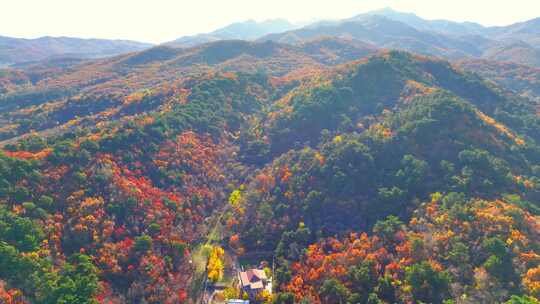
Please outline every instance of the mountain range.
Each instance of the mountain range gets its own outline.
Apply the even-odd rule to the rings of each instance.
[[[225,72],[260,73],[278,78],[302,78],[308,75],[323,73],[327,68],[357,60],[363,60],[382,51],[373,45],[350,39],[324,37],[293,45],[270,41],[262,42],[251,42],[239,40],[226,40],[213,42],[190,48],[177,48],[165,46],[158,46],[142,51],[99,60],[59,59],[30,64],[20,64],[18,69],[0,70],[0,95],[3,101],[0,105],[2,113],[0,120],[4,126],[0,131],[0,140],[12,140],[31,131],[46,131],[51,128],[55,129],[74,119],[85,125],[95,123],[95,119],[110,119],[110,116],[100,117],[97,112],[84,108],[80,102],[73,103],[67,96],[85,96],[103,111],[108,108],[112,109],[122,103],[121,96],[134,93],[141,88],[176,81],[175,79],[216,71]],[[456,67],[465,71],[478,74],[507,90],[536,102],[540,102],[540,69],[523,65],[475,59],[454,62]],[[54,111],[43,111],[43,106],[48,103],[56,104]],[[65,111],[72,107],[80,108],[75,111]],[[106,92],[108,98],[97,97]],[[119,111],[117,119],[124,115]],[[98,105],[104,101],[103,107]]]
[[[428,55],[439,56],[453,60],[467,58],[479,58],[498,61],[519,63],[538,67],[540,62],[539,38],[540,28],[540,19],[536,19],[503,27],[486,27],[473,23],[461,23],[443,20],[425,20],[413,14],[401,13],[388,9],[384,9],[338,21],[325,21],[316,23],[303,28],[281,33],[270,34],[259,39],[262,41],[269,40],[292,44],[323,36],[331,36],[358,40],[373,44],[381,48],[400,49]]]
[[[295,26],[286,20],[282,19],[275,19],[258,22],[251,20],[234,23],[209,33],[199,34],[192,36],[185,36],[164,44],[171,46],[190,47],[205,43],[221,40],[251,40],[259,38],[268,34],[275,33],[284,32],[295,28]]]
[[[456,22],[445,20],[425,20],[411,13],[403,13],[387,8],[358,15],[347,19],[330,21],[320,21],[301,27],[282,19],[277,19],[258,22],[252,20],[234,23],[209,33],[185,36],[163,44],[167,46],[187,48],[211,42],[223,40],[271,40],[284,43],[294,44],[327,36],[358,40],[381,48],[398,49],[442,57],[453,60],[458,59],[475,58],[514,63],[540,67],[540,18],[505,26],[487,27],[471,22]],[[21,39],[0,37],[0,64],[4,65],[62,57],[85,58],[93,58],[111,56],[149,48],[150,44],[127,41],[114,41],[110,40],[44,37],[36,39]]]
[[[456,22],[445,20],[427,20],[410,13],[403,13],[387,8],[362,14],[342,20],[316,22],[303,27],[295,26],[284,20],[271,20],[259,23],[252,21],[236,23],[210,33],[193,36],[182,37],[165,45],[187,47],[219,40],[239,39],[244,40],[270,40],[292,44],[326,36],[331,36],[359,40],[366,43],[370,43],[382,48],[395,48],[430,55],[440,56],[450,59],[477,58],[536,66],[540,66],[540,19],[535,19],[506,26],[486,27],[474,22]]]
[[[34,39],[25,39],[0,36],[0,66],[4,66],[16,64],[25,64],[32,62],[62,58],[79,59],[87,59],[113,56],[138,51],[152,47],[152,44],[125,40],[85,39],[62,37],[42,37]],[[222,40],[252,40],[271,33],[283,32],[296,27],[284,19],[275,19],[259,22],[251,20],[234,23],[209,33],[182,37],[168,43],[164,45],[179,47],[190,47],[210,42]]]
[[[113,56],[125,53],[142,50],[151,46],[151,44],[122,40],[85,39],[62,37],[44,37],[33,39],[26,39],[6,37],[0,36],[0,65],[6,65],[27,62],[38,61],[60,57],[85,58],[96,58]]]

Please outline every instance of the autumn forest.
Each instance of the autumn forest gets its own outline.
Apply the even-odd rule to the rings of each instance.
[[[223,303],[235,299],[278,304],[489,303],[540,304],[540,71],[533,61],[523,62],[523,46],[504,59],[457,52],[457,37],[417,29],[414,42],[446,40],[446,44],[414,49],[405,37],[394,45],[383,44],[380,31],[392,33],[391,19],[370,17],[370,35],[358,30],[352,39],[348,34],[354,21],[320,27],[321,37],[316,37],[317,28],[296,29],[285,36],[243,40],[221,37],[192,46],[160,45],[98,58],[53,57],[0,67],[0,303],[90,304],[151,303]],[[244,270],[254,268],[267,288],[252,295],[241,278]],[[533,48],[540,63],[540,35],[532,37],[531,31],[521,38]],[[502,32],[485,37],[500,48]]]

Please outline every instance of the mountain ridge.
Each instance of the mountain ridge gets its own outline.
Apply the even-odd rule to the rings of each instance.
[[[354,17],[338,21],[322,22],[288,32],[268,35],[259,39],[259,41],[271,40],[294,44],[304,40],[326,35],[341,37],[348,37],[374,44],[379,47],[397,49],[435,56],[441,56],[452,60],[470,57],[492,59],[512,62],[534,66],[539,66],[540,55],[537,46],[537,41],[540,36],[540,28],[535,19],[503,27],[493,28],[485,27],[475,24],[436,20],[425,20],[413,14],[401,13],[386,9],[358,15]],[[519,34],[520,30],[526,33]]]
[[[65,37],[57,37],[45,36],[31,39],[0,36],[0,64],[6,65],[27,62],[32,62],[50,59],[57,57],[75,57],[83,59],[106,57],[141,50],[152,46],[152,44],[126,40],[89,39]]]
[[[202,33],[190,36],[181,37],[169,42],[163,43],[168,46],[191,47],[200,44],[222,40],[250,40],[259,38],[269,33],[282,32],[289,30],[296,27],[285,19],[271,19],[259,22],[253,20],[249,20],[242,22],[236,22],[208,33]]]

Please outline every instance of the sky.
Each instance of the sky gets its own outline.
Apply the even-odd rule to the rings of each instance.
[[[349,0],[161,0],[0,0],[0,35],[25,38],[34,38],[42,36],[63,36],[88,38],[125,39],[156,43],[166,42],[182,36],[211,31],[231,23],[251,19],[259,21],[277,18],[283,18],[296,23],[325,19],[338,19],[350,17],[357,14],[386,7],[405,12],[411,12],[427,19],[446,19],[456,21],[473,21],[487,26],[504,25],[540,17],[540,0]]]

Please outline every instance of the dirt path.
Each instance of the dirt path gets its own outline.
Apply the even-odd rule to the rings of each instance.
[[[212,303],[212,300],[215,295],[216,291],[214,287],[210,285],[207,279],[207,268],[206,270],[208,252],[205,252],[213,245],[220,244],[223,238],[223,230],[222,219],[230,207],[227,201],[221,210],[215,212],[209,219],[209,224],[212,228],[209,231],[203,242],[196,246],[192,254],[192,261],[194,269],[194,273],[191,291],[197,298],[196,303],[204,303],[202,304]]]

